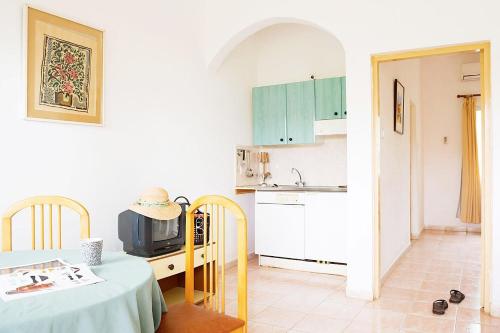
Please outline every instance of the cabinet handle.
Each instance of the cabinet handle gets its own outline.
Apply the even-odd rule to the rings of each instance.
[[[290,138],[289,137],[289,141],[292,141],[294,139]]]
[[[176,267],[172,264],[169,264],[168,267],[169,270],[172,270]]]
[[[202,252],[201,257],[202,258],[204,258],[204,254]]]
[[[338,112],[334,112],[335,117],[337,114],[338,116]]]
[[[282,138],[280,138],[280,142],[283,142],[285,140]]]

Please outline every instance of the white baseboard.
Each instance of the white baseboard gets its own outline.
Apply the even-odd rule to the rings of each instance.
[[[347,274],[347,266],[338,264],[326,264],[308,261],[280,258],[259,255],[259,265],[264,266],[280,268],[294,270],[328,274],[332,274],[346,276]]]
[[[481,231],[481,225],[479,224],[476,225],[470,224],[466,226],[457,225],[459,226],[453,226],[431,225],[425,225],[424,230],[446,231],[453,232],[466,232],[480,233]]]

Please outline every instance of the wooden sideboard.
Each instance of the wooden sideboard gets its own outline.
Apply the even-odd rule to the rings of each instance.
[[[155,257],[145,258],[153,268],[155,276],[158,281],[164,296],[167,305],[179,303],[184,301],[185,269],[185,251],[184,248],[178,251]],[[203,302],[203,267],[205,252],[203,246],[195,246],[194,256],[195,270],[195,303],[199,303]],[[214,243],[207,246],[206,250],[207,258],[207,266],[206,273],[208,282],[210,277],[209,263],[213,261],[212,256],[212,247],[216,248]]]

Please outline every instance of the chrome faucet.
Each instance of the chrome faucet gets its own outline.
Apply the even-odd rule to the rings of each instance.
[[[261,181],[260,186],[268,186],[267,182],[266,182],[268,178],[272,178],[272,177],[271,173],[267,171],[268,172],[265,172],[261,175],[262,179],[262,183]]]
[[[305,186],[305,182],[301,180],[303,179],[302,178],[301,174],[298,169],[294,168],[293,169],[292,167],[291,172],[293,175],[294,171],[298,174],[299,178],[299,180],[295,182],[295,185],[299,187],[303,187]]]

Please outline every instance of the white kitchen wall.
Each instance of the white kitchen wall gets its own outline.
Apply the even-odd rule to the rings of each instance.
[[[104,30],[104,123],[102,127],[28,121],[23,119],[23,36],[22,13],[25,0],[2,1],[0,8],[0,40],[2,45],[0,55],[0,97],[1,101],[0,144],[2,154],[0,178],[0,213],[15,201],[30,196],[44,194],[60,194],[76,199],[87,207],[91,216],[91,236],[103,237],[106,249],[122,249],[117,236],[117,216],[135,200],[141,191],[151,186],[164,186],[173,198],[178,195],[184,195],[192,199],[207,193],[222,194],[236,198],[253,222],[253,200],[248,197],[234,197],[232,176],[234,145],[251,143],[251,116],[248,98],[241,95],[250,87],[245,86],[245,77],[250,73],[238,63],[237,56],[217,73],[207,72],[203,56],[202,15],[203,5],[201,1],[169,1],[151,0],[144,3],[88,0],[84,6],[74,1],[50,0],[30,0],[33,6]],[[19,220],[14,231],[15,249],[28,247],[30,242],[18,242],[29,232],[27,220]],[[234,260],[236,235],[232,235],[228,246],[227,260]],[[67,232],[78,232],[75,219],[63,222]],[[68,247],[78,247],[78,241],[69,239],[64,245]],[[253,242],[249,241],[249,251],[253,252]]]
[[[380,65],[380,119],[381,123],[380,202],[381,258],[381,276],[385,275],[410,244],[410,207],[411,203],[410,184],[410,160],[411,156],[410,145],[411,128],[410,103],[414,103],[418,111],[420,107],[420,59],[384,63]],[[405,89],[404,102],[404,131],[403,136],[393,130],[394,118],[394,79],[399,80]]]
[[[492,167],[494,188],[492,202],[499,202],[500,174],[500,150],[494,148],[500,145],[500,116],[495,108],[499,102],[500,72],[498,68],[500,56],[500,32],[496,15],[500,10],[500,2],[492,0],[443,0],[438,2],[406,1],[389,0],[381,2],[360,1],[318,0],[308,2],[293,0],[284,3],[278,0],[255,0],[250,2],[229,0],[220,0],[216,2],[206,1],[205,48],[205,62],[211,69],[216,68],[232,48],[248,36],[259,30],[275,23],[298,22],[320,28],[337,37],[342,43],[346,53],[347,101],[349,108],[347,152],[348,195],[349,207],[349,260],[347,286],[348,295],[369,298],[373,295],[374,239],[374,227],[372,137],[371,54],[488,40],[492,46],[491,52],[492,78],[491,118],[493,153]],[[492,273],[492,310],[500,316],[500,242],[493,242]],[[500,239],[500,205],[493,206],[493,239]]]
[[[345,136],[330,136],[326,137],[318,137],[316,145],[305,145],[264,149],[263,150],[269,152],[270,161],[269,170],[272,176],[267,183],[283,184],[293,185],[298,179],[297,173],[291,174],[291,168],[295,168],[299,170],[306,185],[313,186],[328,186],[347,185],[346,160],[346,140]]]
[[[422,95],[423,127],[425,134],[423,143],[424,161],[424,222],[426,228],[436,228],[465,229],[465,225],[456,216],[460,194],[461,174],[461,110],[463,99],[456,98],[457,94],[480,93],[480,81],[462,81],[460,77],[462,72],[461,65],[465,63],[479,62],[479,54],[458,54],[460,55],[442,56],[422,59]],[[444,137],[447,137],[447,144],[444,143]]]
[[[254,86],[261,86],[309,80],[313,73],[317,79],[345,75],[345,54],[342,46],[339,41],[330,34],[317,28],[299,24],[278,24],[262,30],[253,35],[257,70],[257,79]],[[308,185],[347,185],[346,135],[338,136],[317,137],[317,145],[294,145],[264,149],[270,153],[270,170],[272,177],[268,182],[279,184],[293,184],[296,180],[296,175],[291,175],[290,171],[292,167],[299,169]]]

